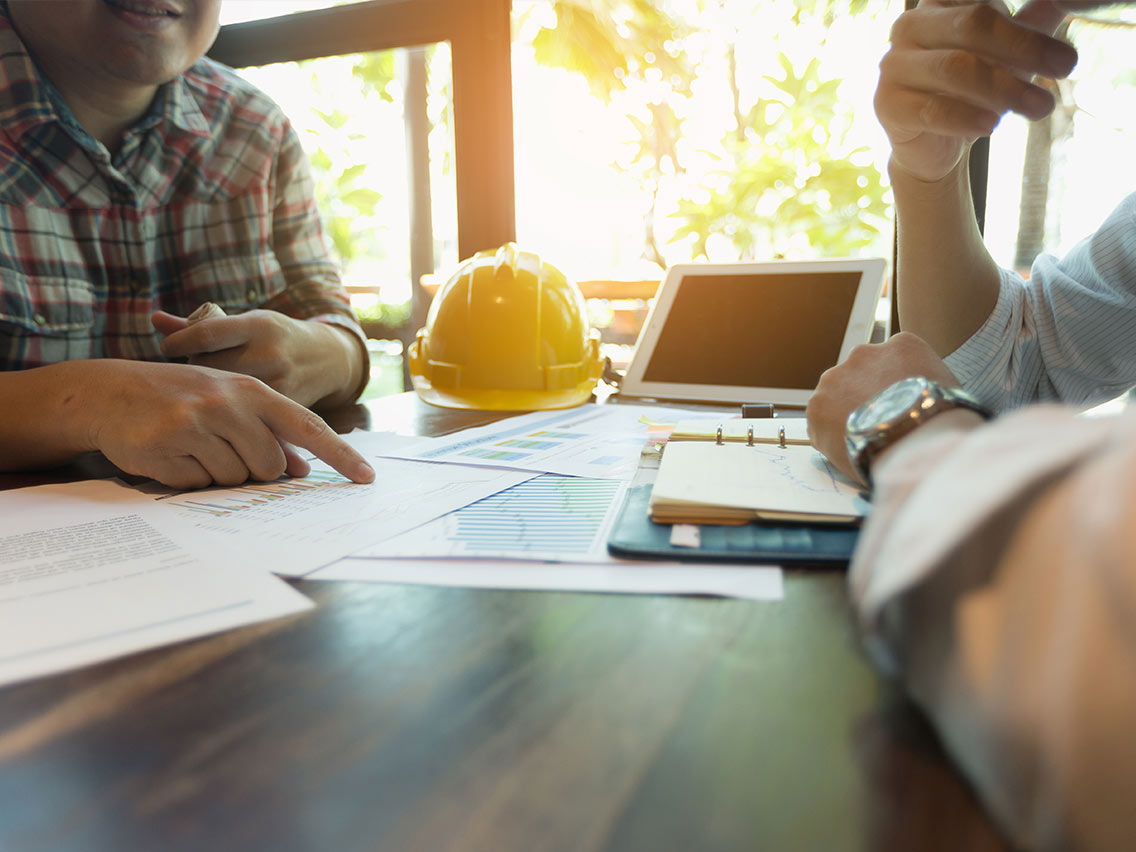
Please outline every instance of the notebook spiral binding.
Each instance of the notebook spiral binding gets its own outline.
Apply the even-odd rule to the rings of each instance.
[[[783,449],[787,448],[785,430],[784,426],[778,427],[778,447]],[[717,428],[715,443],[718,445],[723,445],[723,428],[720,423]],[[747,430],[747,446],[754,446],[754,432],[752,424]]]

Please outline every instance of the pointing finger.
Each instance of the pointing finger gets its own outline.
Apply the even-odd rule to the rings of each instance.
[[[343,475],[358,483],[371,483],[375,478],[374,470],[360,454],[332,430],[320,416],[280,395],[272,400],[272,405],[261,417],[279,439],[309,451]]]

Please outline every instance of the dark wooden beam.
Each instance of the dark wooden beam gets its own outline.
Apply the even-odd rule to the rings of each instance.
[[[451,34],[453,68],[455,144],[459,254],[462,258],[516,239],[512,100],[510,0],[459,0],[459,22]]]
[[[360,3],[229,25],[222,28],[209,54],[212,58],[236,68],[414,46],[450,40],[451,31],[448,17],[456,0],[370,0]]]

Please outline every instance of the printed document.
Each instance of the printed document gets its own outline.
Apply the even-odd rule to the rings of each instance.
[[[0,685],[75,667],[308,609],[313,604],[288,585],[265,571],[247,567],[240,558],[204,546],[192,527],[141,493],[110,479],[0,491]]]
[[[143,488],[165,509],[215,539],[247,553],[259,564],[282,576],[299,576],[359,550],[390,538],[532,477],[532,473],[486,468],[475,468],[378,457],[377,449],[398,446],[407,439],[380,433],[355,433],[346,437],[375,468],[376,479],[371,485],[354,484],[317,459],[311,459],[312,473],[307,477],[178,493],[155,485]]]

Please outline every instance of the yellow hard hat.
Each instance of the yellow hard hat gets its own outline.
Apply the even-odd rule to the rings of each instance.
[[[408,352],[409,370],[415,390],[423,400],[443,407],[490,410],[529,410],[567,408],[587,401],[603,370],[599,332],[589,328],[584,301],[579,289],[552,265],[542,261],[538,255],[508,243],[498,249],[480,252],[462,262],[434,297],[424,329],[420,329]]]

